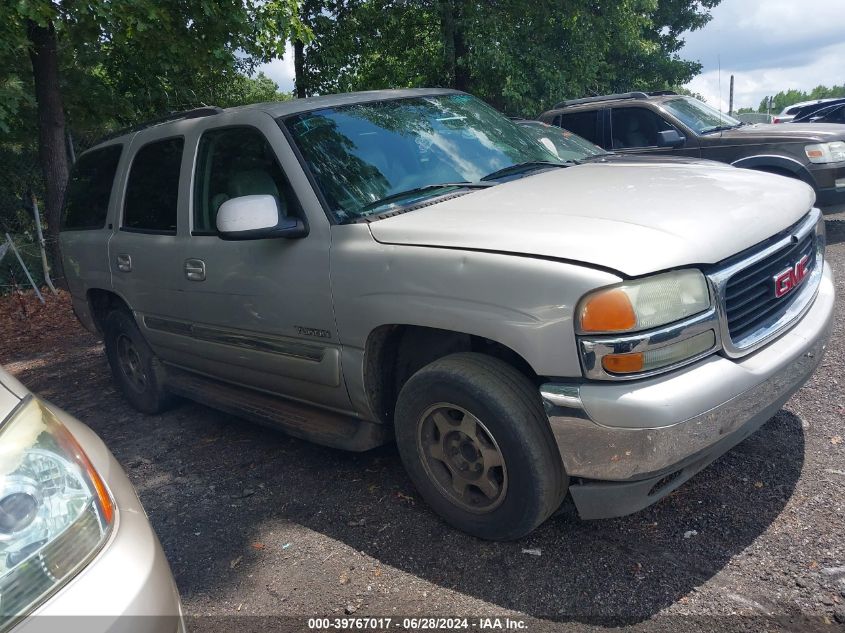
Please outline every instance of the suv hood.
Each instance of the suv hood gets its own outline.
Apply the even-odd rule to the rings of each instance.
[[[718,163],[673,161],[655,162],[627,161],[615,159],[546,171],[369,223],[373,237],[381,243],[502,252],[583,262],[635,276],[685,265],[716,263],[751,246],[792,225],[805,215],[814,203],[814,191],[806,184],[789,178],[727,166]]]
[[[720,136],[721,140],[738,142],[759,143],[768,141],[775,142],[802,142],[807,143],[836,141],[845,139],[845,127],[837,124],[801,123],[786,122],[778,124],[752,124],[722,131]],[[707,138],[710,134],[702,137]]]

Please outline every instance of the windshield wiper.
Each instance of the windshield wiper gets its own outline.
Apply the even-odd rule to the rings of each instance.
[[[722,131],[733,129],[740,127],[744,124],[741,122],[735,125],[725,125],[715,126],[710,128],[706,128],[699,133],[701,134],[707,134]]]
[[[465,181],[464,182],[442,183],[426,185],[395,193],[370,203],[360,208],[359,212],[369,211],[386,205],[394,201],[435,190],[439,189],[454,188],[486,188],[492,186],[492,183],[475,182]]]
[[[496,179],[496,178],[527,170],[536,167],[566,167],[578,164],[578,161],[571,160],[563,162],[541,161],[527,161],[514,164],[495,171],[481,178],[482,181],[487,181]]]

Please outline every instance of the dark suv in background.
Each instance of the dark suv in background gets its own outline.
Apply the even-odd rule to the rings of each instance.
[[[748,125],[720,112],[699,100],[671,92],[633,92],[564,101],[538,117],[540,121],[565,128],[608,150],[625,153],[672,155],[705,158],[800,179],[813,187],[817,195],[817,204],[822,207],[845,204],[845,126],[833,124]]]

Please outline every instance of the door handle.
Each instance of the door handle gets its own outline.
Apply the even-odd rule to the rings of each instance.
[[[206,278],[206,266],[204,261],[199,259],[187,259],[184,265],[184,269],[186,278],[191,281],[204,281]]]
[[[132,268],[132,263],[131,256],[127,254],[118,254],[116,258],[118,270],[122,272],[131,272]]]

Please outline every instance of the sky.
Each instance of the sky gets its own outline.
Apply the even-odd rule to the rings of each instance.
[[[842,85],[845,81],[845,0],[725,0],[712,11],[713,18],[703,29],[685,35],[686,44],[680,53],[682,57],[701,62],[704,71],[686,86],[705,97],[709,104],[728,110],[730,74],[735,76],[734,108],[757,107],[765,96],[793,88],[808,91],[818,85]],[[721,90],[719,78],[721,63]]]
[[[279,86],[280,91],[285,92],[291,92],[294,88],[294,79],[295,75],[294,62],[294,57],[292,45],[287,44],[283,59],[275,59],[268,63],[261,65],[257,70],[263,72]]]
[[[681,53],[682,57],[701,62],[704,71],[687,85],[690,89],[702,95],[712,105],[728,110],[730,74],[735,74],[735,109],[742,107],[757,107],[764,97],[792,88],[808,91],[818,85],[845,84],[845,0],[723,0],[712,12],[713,18],[704,28],[686,35],[686,44]],[[286,92],[293,90],[294,69],[292,48],[288,46],[284,58],[274,60],[260,68]]]

